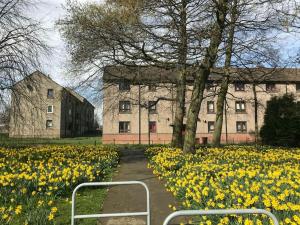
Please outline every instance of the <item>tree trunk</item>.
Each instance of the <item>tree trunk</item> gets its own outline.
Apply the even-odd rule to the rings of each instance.
[[[195,79],[194,84],[194,88],[192,94],[191,102],[188,113],[188,117],[187,121],[185,137],[184,143],[184,147],[183,149],[184,153],[194,153],[195,151],[195,142],[197,126],[198,118],[199,113],[201,104],[203,99],[203,93],[205,88],[205,84],[208,78],[210,71],[204,71],[204,69],[201,69],[198,76]]]
[[[183,149],[184,153],[195,153],[195,147],[196,133],[199,113],[201,105],[203,98],[203,94],[208,77],[217,57],[218,49],[221,42],[225,24],[225,20],[227,11],[227,0],[218,0],[218,6],[216,11],[217,19],[212,29],[211,35],[210,44],[200,65],[194,81],[193,89],[190,106],[189,108],[187,121],[185,138],[184,145]]]
[[[173,125],[172,146],[175,147],[182,148],[183,144],[183,124],[185,105],[186,84],[186,76],[185,71],[181,71],[179,74],[178,80],[176,88],[176,95],[175,114],[175,118],[173,124]]]
[[[223,79],[222,82],[220,90],[218,95],[216,111],[215,128],[213,135],[212,145],[216,147],[220,146],[221,140],[222,129],[223,123],[223,119],[224,105],[227,93],[229,80],[229,76],[226,75]]]
[[[224,105],[228,89],[229,79],[230,73],[229,68],[230,70],[232,55],[234,38],[235,30],[235,24],[237,20],[238,16],[237,7],[237,0],[235,0],[234,3],[230,16],[231,23],[230,23],[228,36],[226,49],[225,52],[225,56],[224,77],[223,77],[217,101],[217,107],[215,123],[215,129],[213,135],[213,140],[212,142],[213,146],[220,146],[221,140],[222,129],[223,123],[223,119]]]
[[[257,143],[259,138],[258,120],[258,104],[257,95],[256,88],[256,84],[254,83],[252,87],[253,91],[254,99],[254,113],[255,129],[255,143]]]
[[[177,79],[176,91],[175,118],[173,123],[172,146],[175,147],[182,148],[183,144],[183,122],[185,111],[186,80],[186,76],[187,70],[186,66],[187,54],[187,17],[186,13],[187,1],[183,0],[181,1],[180,24],[180,31],[179,29],[180,37],[180,43],[178,51],[178,65],[179,73]]]

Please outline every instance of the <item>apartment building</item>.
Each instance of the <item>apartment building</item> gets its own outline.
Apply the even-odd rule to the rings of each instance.
[[[37,71],[15,84],[12,92],[9,137],[28,138],[55,138],[81,136],[92,130],[94,121],[94,106],[83,97],[70,89],[63,87],[54,81],[48,76],[38,71]]]
[[[176,92],[175,79],[177,71],[175,69],[167,70],[154,67],[127,68],[118,66],[120,67],[106,67],[103,78],[104,84],[103,119],[103,143],[110,143],[123,144],[127,143],[134,144],[159,143],[166,144],[171,142],[175,109],[173,100]],[[274,96],[278,96],[288,93],[292,93],[300,100],[300,70],[296,69],[278,69],[254,68],[250,70],[234,69],[231,70],[230,81],[226,102],[226,110],[224,110],[224,121],[221,139],[223,143],[232,143],[253,142],[255,138],[255,129],[254,84],[258,105],[257,109],[259,130],[263,124],[263,119],[267,101]],[[211,75],[205,89],[204,95],[205,97],[202,103],[198,119],[196,139],[198,143],[207,143],[211,142],[214,129],[214,125],[216,109],[217,95],[222,77],[222,69],[215,69]],[[188,109],[192,91],[193,79],[193,72],[187,79],[186,109]],[[183,121],[186,122],[186,116]]]

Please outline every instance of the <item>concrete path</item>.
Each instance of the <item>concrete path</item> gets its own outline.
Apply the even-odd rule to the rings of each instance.
[[[157,177],[153,175],[152,170],[147,168],[147,160],[144,156],[142,151],[138,151],[126,151],[121,158],[121,163],[117,173],[113,178],[113,181],[141,181],[146,183],[150,191],[151,224],[152,225],[162,225],[164,220],[172,211],[168,206],[169,204],[176,205],[175,199],[170,193],[166,191],[163,182],[159,181]],[[108,195],[103,206],[103,213],[132,212],[139,212],[146,211],[146,193],[143,187],[134,185],[128,186],[117,186],[109,188]],[[146,225],[146,217],[131,217],[129,218],[117,218],[101,219],[100,224],[107,225]]]

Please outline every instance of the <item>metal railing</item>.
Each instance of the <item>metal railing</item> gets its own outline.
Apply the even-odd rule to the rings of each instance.
[[[189,210],[177,211],[169,215],[165,220],[163,224],[164,225],[168,225],[170,221],[176,217],[183,216],[187,216],[206,215],[222,215],[237,214],[241,215],[242,214],[262,214],[267,216],[271,218],[274,224],[275,225],[279,225],[279,223],[275,215],[268,211],[261,209],[233,209],[225,210],[221,209],[218,209],[214,210]]]
[[[121,181],[119,182],[97,182],[83,183],[77,186],[74,190],[72,195],[71,224],[71,225],[75,225],[75,219],[98,218],[117,217],[121,217],[142,216],[147,216],[147,225],[150,225],[150,197],[149,190],[146,184],[142,182],[138,181]],[[147,205],[147,211],[145,212],[139,212],[119,213],[94,214],[82,215],[75,215],[75,201],[76,193],[80,188],[85,187],[106,186],[116,186],[118,185],[140,185],[144,187],[146,191]]]

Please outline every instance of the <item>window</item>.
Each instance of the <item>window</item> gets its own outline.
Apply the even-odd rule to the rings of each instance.
[[[246,112],[246,103],[243,101],[236,101],[235,106],[236,111],[237,113],[241,113]]]
[[[47,120],[46,123],[46,128],[52,128],[53,126],[53,121],[51,120]]]
[[[215,113],[215,110],[214,101],[208,101],[207,104],[207,113]]]
[[[125,81],[121,81],[119,84],[119,90],[122,91],[129,91],[130,89],[130,85],[129,81],[123,80]]]
[[[119,122],[119,133],[130,133],[130,122],[126,121],[124,122]]]
[[[243,83],[235,83],[235,91],[245,91],[245,84]]]
[[[53,105],[51,105],[47,107],[47,113],[53,113]]]
[[[245,121],[240,121],[236,122],[236,127],[237,133],[243,133],[247,132],[247,126]]]
[[[129,113],[131,110],[131,106],[130,101],[120,101],[119,104],[119,112],[122,113]]]
[[[297,83],[296,86],[296,91],[299,92],[300,92],[300,83]]]
[[[207,83],[206,87],[207,91],[212,92],[216,89],[214,89],[214,84],[212,83]]]
[[[152,133],[156,133],[157,132],[156,121],[149,121],[149,132]]]
[[[208,121],[208,131],[209,133],[214,132],[215,128],[215,122],[213,121]]]
[[[149,107],[149,113],[156,113],[157,111],[157,102],[155,101],[149,101],[148,105]]]
[[[27,87],[27,88],[31,93],[33,91],[33,87],[32,86],[28,84]]]
[[[154,84],[150,84],[148,87],[149,91],[156,91],[156,85]]]
[[[47,92],[47,98],[54,98],[54,90],[52,89],[48,89]]]
[[[276,91],[276,85],[273,83],[267,83],[266,86],[266,91],[267,91],[271,92]]]
[[[72,109],[70,108],[68,112],[69,116],[72,116]]]

